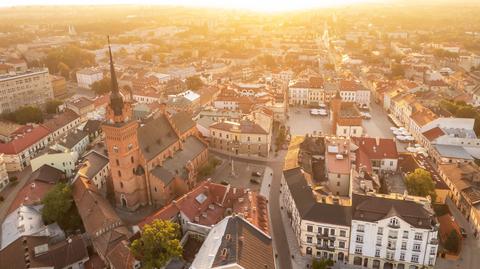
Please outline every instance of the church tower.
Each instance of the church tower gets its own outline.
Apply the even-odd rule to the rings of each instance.
[[[119,90],[110,44],[109,42],[110,71],[111,79],[111,86],[110,101],[106,111],[106,122],[101,126],[105,135],[105,140],[109,159],[113,189],[115,197],[115,203],[117,207],[132,211],[136,210],[140,206],[146,205],[148,201],[145,180],[144,170],[141,164],[137,133],[139,127],[137,122],[133,118],[132,106],[130,102],[125,100]]]

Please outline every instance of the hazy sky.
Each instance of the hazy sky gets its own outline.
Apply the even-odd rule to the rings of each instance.
[[[368,2],[386,2],[391,0],[0,0],[0,6],[34,5],[80,5],[125,4],[149,4],[168,5],[191,6],[216,7],[225,8],[234,8],[249,9],[261,11],[280,11],[302,9],[317,7],[322,7],[335,6]]]

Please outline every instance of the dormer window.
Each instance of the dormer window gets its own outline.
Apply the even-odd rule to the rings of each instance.
[[[391,219],[390,220],[390,225],[393,226],[398,226],[398,219],[394,218],[393,218]]]

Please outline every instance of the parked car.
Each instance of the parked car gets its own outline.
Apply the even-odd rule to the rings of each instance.
[[[251,183],[256,184],[260,184],[260,180],[255,178],[251,178],[250,181]]]
[[[256,176],[259,177],[263,175],[261,173],[257,171],[258,172],[252,172],[251,174],[252,176]]]
[[[466,230],[462,227],[460,227],[460,231],[463,238],[467,238],[467,234]]]

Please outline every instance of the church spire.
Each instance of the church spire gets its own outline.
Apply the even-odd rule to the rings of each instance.
[[[108,44],[110,63],[111,87],[110,101],[110,105],[113,111],[114,111],[114,115],[118,116],[122,114],[123,107],[124,103],[123,102],[123,98],[119,91],[117,79],[115,71],[111,49],[109,36],[107,36],[108,42]]]

